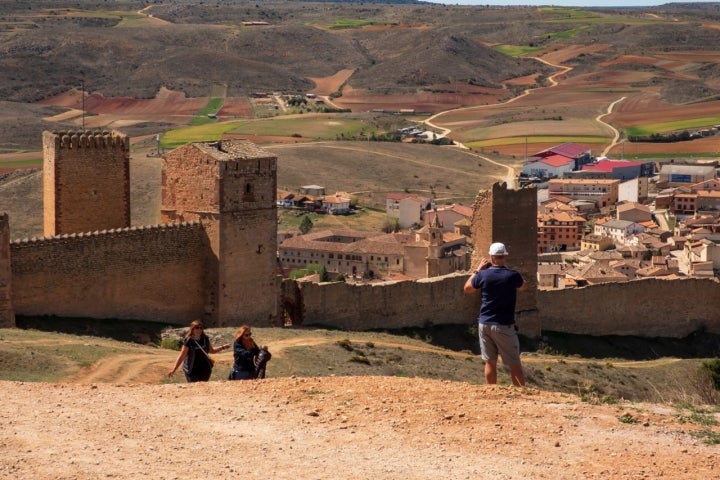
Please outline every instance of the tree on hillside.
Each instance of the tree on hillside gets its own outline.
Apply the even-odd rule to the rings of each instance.
[[[306,215],[305,215],[299,226],[299,229],[302,234],[307,234],[313,227],[313,223],[311,219]]]

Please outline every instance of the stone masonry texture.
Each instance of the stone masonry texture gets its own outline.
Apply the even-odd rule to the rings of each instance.
[[[43,176],[44,234],[48,236],[70,233],[89,232],[106,229],[130,227],[129,137],[117,132],[97,132],[83,131],[53,132],[45,131],[43,135]]]

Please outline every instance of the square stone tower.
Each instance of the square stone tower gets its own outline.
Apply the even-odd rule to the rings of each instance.
[[[43,173],[44,235],[49,236],[70,233],[89,232],[99,230],[130,227],[129,137],[117,132],[97,132],[83,131],[54,132],[44,131],[43,136]]]
[[[508,189],[506,183],[495,183],[489,191],[481,191],[475,199],[471,229],[474,246],[471,263],[474,269],[483,257],[488,257],[488,250],[491,243],[500,242],[505,244],[509,253],[508,266],[520,272],[530,288],[518,296],[517,310],[537,310],[537,191],[534,187],[517,190]]]
[[[277,157],[249,142],[236,140],[187,144],[164,155],[162,179],[162,197],[161,216],[163,222],[190,221],[198,220],[203,223],[208,239],[210,254],[207,264],[205,321],[210,325],[223,326],[245,324],[266,325],[277,317],[278,282],[277,269],[277,212],[276,199],[277,177]]]

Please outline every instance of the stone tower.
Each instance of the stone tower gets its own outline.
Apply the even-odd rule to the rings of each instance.
[[[129,137],[117,132],[98,132],[82,131],[54,132],[44,131],[43,136],[43,177],[44,233],[47,236],[130,227]]]
[[[7,214],[3,213],[0,216],[0,328],[15,327],[15,317],[11,297],[11,281],[12,275],[10,253],[10,241],[9,218]]]
[[[436,209],[435,210],[435,215],[432,221],[427,227],[428,254],[426,262],[427,264],[427,276],[432,277],[442,275],[439,258],[440,260],[444,243],[442,227],[443,227]]]
[[[247,141],[219,141],[187,144],[166,154],[163,161],[161,218],[163,222],[198,220],[202,222],[208,237],[210,256],[207,263],[205,320],[209,325],[222,326],[243,324],[266,325],[277,318],[278,281],[277,272],[277,208],[276,204],[277,170],[277,157]]]
[[[535,188],[526,188],[518,190],[510,190],[505,183],[495,183],[489,191],[481,191],[476,198],[473,208],[472,235],[474,246],[471,264],[475,269],[482,257],[487,257],[490,244],[494,242],[503,242],[509,251],[508,266],[519,271],[529,286],[529,290],[518,296],[517,310],[537,311],[537,192]]]

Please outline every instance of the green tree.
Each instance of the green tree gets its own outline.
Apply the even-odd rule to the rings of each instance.
[[[383,232],[388,233],[398,232],[400,230],[399,223],[399,219],[392,217],[386,217],[382,230]]]
[[[305,215],[299,226],[299,229],[302,234],[307,234],[313,227],[313,223],[311,219],[306,215]]]

